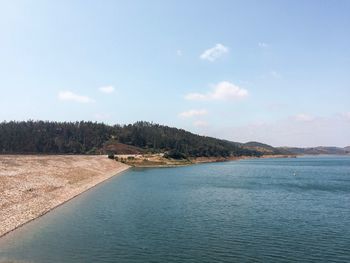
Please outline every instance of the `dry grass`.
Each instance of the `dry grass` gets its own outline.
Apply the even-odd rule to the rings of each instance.
[[[192,162],[188,160],[183,159],[183,160],[168,159],[164,157],[162,153],[158,154],[131,154],[117,155],[118,160],[123,162],[131,166],[138,167],[167,167],[180,166],[192,164]]]
[[[126,170],[129,166],[109,159],[105,156],[63,156],[13,155],[0,155],[0,236],[44,214],[59,205],[88,189],[122,171]]]

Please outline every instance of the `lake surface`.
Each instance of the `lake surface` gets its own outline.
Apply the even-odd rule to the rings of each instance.
[[[350,157],[321,156],[284,159],[259,159],[199,165],[176,168],[144,169],[133,169],[111,179],[40,218],[11,233],[0,240],[0,260],[13,262],[63,262],[67,263],[74,262],[350,262]]]

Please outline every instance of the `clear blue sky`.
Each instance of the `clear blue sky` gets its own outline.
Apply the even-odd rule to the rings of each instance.
[[[36,119],[65,121],[89,120],[123,124],[143,120],[184,128],[193,132],[242,142],[255,140],[278,146],[284,145],[307,146],[328,145],[347,146],[350,142],[350,1],[161,1],[20,1],[12,0],[0,2],[0,120],[19,120]]]

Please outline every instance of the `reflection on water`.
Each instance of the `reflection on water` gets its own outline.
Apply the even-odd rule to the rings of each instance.
[[[350,157],[320,157],[290,159],[275,159],[245,160],[233,162],[197,165],[188,167],[157,169],[135,169],[113,179],[86,193],[39,219],[11,233],[0,240],[0,257],[10,262],[202,262],[350,262]]]

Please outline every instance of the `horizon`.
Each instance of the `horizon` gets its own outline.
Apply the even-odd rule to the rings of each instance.
[[[129,1],[125,3],[117,1],[106,1],[102,3],[79,1],[71,2],[17,1],[0,3],[0,58],[0,88],[0,121],[22,121],[31,120],[68,121],[80,120],[122,125],[142,120],[178,128],[197,134],[238,142],[256,141],[278,147],[311,147],[324,146],[345,147],[350,145],[350,74],[350,18],[347,11],[350,7],[350,1],[325,2],[265,1],[223,1],[216,5],[209,1],[200,3],[181,1],[146,1]]]

